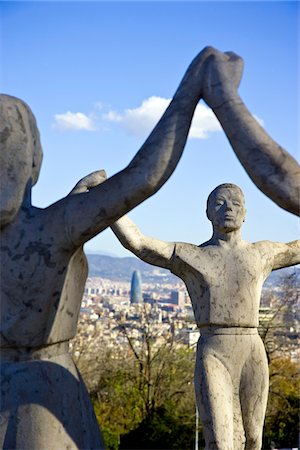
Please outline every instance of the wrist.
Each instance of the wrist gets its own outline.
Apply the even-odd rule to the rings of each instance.
[[[204,95],[204,99],[208,106],[214,110],[220,108],[224,105],[240,103],[241,101],[240,97],[236,89],[232,88],[228,89],[224,89],[222,86],[218,89],[215,89],[214,95],[207,95],[209,96]]]

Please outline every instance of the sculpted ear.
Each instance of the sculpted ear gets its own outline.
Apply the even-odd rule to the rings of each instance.
[[[212,221],[211,216],[209,209],[208,207],[206,210],[206,214],[209,221]]]
[[[32,165],[32,185],[36,184],[37,181],[39,176],[42,160],[43,154],[42,156],[42,152],[40,146],[36,145],[34,145],[34,151]]]

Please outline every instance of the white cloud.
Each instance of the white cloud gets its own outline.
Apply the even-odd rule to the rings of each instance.
[[[259,124],[263,127],[264,127],[264,120],[260,118],[254,114],[253,115],[253,116]]]
[[[75,130],[80,130],[93,131],[95,130],[95,126],[91,117],[79,112],[75,113],[69,111],[63,114],[55,114],[55,120],[54,127],[62,131]]]
[[[123,117],[114,111],[110,111],[102,116],[106,120],[114,122],[121,122],[123,119]]]
[[[142,102],[140,106],[134,109],[127,109],[121,114],[115,111],[110,111],[102,117],[109,122],[116,122],[122,125],[129,132],[140,137],[144,137],[150,133],[158,121],[161,117],[171,101],[172,100],[156,96],[152,96]],[[210,109],[203,104],[199,104],[196,109],[192,123],[189,136],[192,138],[205,139],[212,133],[221,130],[219,123]]]
[[[62,131],[78,130],[93,131],[98,130],[107,131],[106,124],[108,122],[117,124],[133,135],[143,138],[147,137],[159,120],[171,102],[171,99],[156,96],[152,96],[142,102],[139,107],[131,109],[126,109],[121,113],[111,110],[101,116],[99,111],[104,109],[104,105],[98,101],[94,106],[94,111],[87,115],[81,112],[73,113],[69,111],[63,114],[57,114],[54,116],[55,120],[54,127]],[[202,139],[206,139],[213,133],[221,131],[222,129],[212,110],[203,103],[199,103],[196,108],[189,133],[189,138]],[[253,117],[263,126],[264,124],[263,120],[256,116]]]
[[[222,130],[221,126],[211,109],[205,105],[201,103],[197,105],[194,116],[193,118],[189,135],[192,138],[205,139],[209,137],[211,133],[217,132]]]
[[[107,120],[107,121],[120,123],[126,130],[135,135],[142,137],[149,134],[152,130],[162,115],[169,104],[171,100],[153,96],[143,101],[141,105],[134,109],[127,109],[121,114],[112,110],[103,115],[103,119]]]

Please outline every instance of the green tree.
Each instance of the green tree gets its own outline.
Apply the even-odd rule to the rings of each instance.
[[[272,310],[269,319],[260,324],[260,333],[265,345],[269,363],[270,381],[270,386],[264,433],[264,448],[270,448],[272,441],[277,448],[292,448],[298,446],[299,426],[299,408],[300,394],[299,365],[291,359],[295,357],[299,343],[299,334],[297,330],[299,327],[299,321],[297,317],[297,306],[299,299],[299,285],[300,271],[295,269],[295,271],[282,279],[281,290],[280,294],[277,298],[273,299]]]
[[[132,371],[131,375],[136,387],[142,405],[141,414],[142,419],[151,416],[152,412],[163,405],[172,404],[176,404],[177,409],[184,405],[187,396],[191,405],[190,399],[194,397],[193,384],[194,358],[195,360],[194,350],[190,349],[175,338],[174,327],[171,323],[168,330],[159,336],[158,333],[159,326],[151,318],[151,312],[144,306],[141,321],[124,323],[119,323],[119,329],[127,341],[127,347],[130,357],[126,360],[130,363]]]
[[[160,407],[152,411],[151,415],[147,417],[140,423],[138,427],[127,434],[121,437],[120,447],[122,450],[129,449],[156,449],[163,450],[167,449],[184,450],[192,450],[195,445],[195,424],[191,416],[187,417],[180,415],[176,410],[164,407]],[[203,438],[200,443],[204,445]]]
[[[300,292],[300,269],[295,269],[292,273],[281,278],[280,288],[280,292],[275,295],[271,291],[264,300],[271,305],[268,316],[264,320],[260,320],[259,329],[260,335],[264,343],[267,354],[269,365],[273,358],[296,354],[299,346],[299,332],[297,332],[299,325],[298,308]]]
[[[287,358],[274,358],[269,367],[270,373],[270,384],[269,397],[265,423],[264,444],[264,448],[270,448],[272,440],[278,448],[294,448],[298,447],[299,422],[299,402],[300,398],[299,394],[300,382],[299,366]]]
[[[175,335],[173,324],[163,327],[154,320],[150,309],[145,304],[137,321],[118,319],[112,328],[112,333],[122,345],[104,346],[95,329],[94,333],[89,332],[89,341],[84,327],[73,345],[76,362],[88,387],[107,448],[112,450],[119,449],[119,443],[133,436],[140,449],[145,447],[142,437],[147,435],[147,441],[152,442],[152,448],[162,448],[168,441],[167,448],[171,448],[171,441],[183,448],[179,441],[184,435],[187,443],[194,440],[195,412],[193,377],[195,355],[193,350],[182,344]]]

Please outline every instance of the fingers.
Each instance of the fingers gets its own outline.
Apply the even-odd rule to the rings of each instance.
[[[93,172],[85,177],[79,182],[83,184],[88,188],[90,188],[94,187],[103,182],[107,179],[107,176],[105,170],[101,170]]]
[[[223,54],[213,47],[209,46],[207,46],[199,53],[197,55],[192,61],[187,70],[184,79],[188,76],[193,75],[196,77],[198,77],[205,62],[213,55]]]
[[[96,171],[89,174],[81,179],[75,186],[72,190],[69,195],[72,194],[76,194],[86,192],[91,189],[106,181],[107,177],[105,170],[101,169],[103,170]]]
[[[235,53],[231,51],[224,52],[220,52],[215,50],[207,59],[207,63],[208,69],[207,74],[210,73],[210,76],[217,79],[218,81],[227,80],[238,86],[242,75],[244,65],[243,60],[240,56]]]
[[[242,60],[242,59],[239,55],[234,52],[230,51],[223,52],[225,53],[223,54],[227,55],[229,60],[233,61]]]
[[[97,173],[99,177],[107,179],[107,175],[105,170],[103,169],[100,170],[92,173]]]
[[[228,62],[231,63],[233,63],[237,70],[242,71],[244,66],[244,62],[242,58],[237,54],[231,51],[229,51],[224,53],[228,58]]]
[[[232,51],[222,52],[212,48],[210,48],[210,54],[206,60],[205,65],[205,70],[203,80],[203,99],[211,108],[215,108],[222,104],[229,99],[234,98],[237,94],[237,89],[241,81],[243,70],[243,59],[238,55]]]
[[[223,63],[229,62],[241,64],[243,64],[243,60],[239,55],[232,51],[230,51],[222,52],[212,47],[206,47],[205,52],[206,58],[209,58],[209,60],[217,62],[225,62]]]

